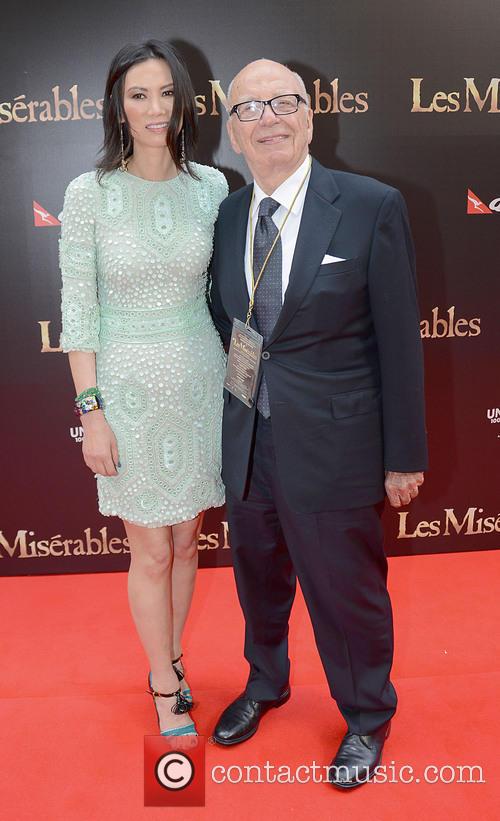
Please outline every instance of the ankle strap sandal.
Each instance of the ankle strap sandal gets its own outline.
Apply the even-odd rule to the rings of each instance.
[[[151,673],[149,676],[149,688],[147,692],[152,695],[153,698],[158,697],[163,697],[167,698],[175,696],[176,700],[171,709],[172,712],[176,714],[181,714],[189,711],[191,704],[183,695],[180,688],[173,692],[167,694],[154,690],[151,683]]]
[[[178,658],[172,660],[173,668],[180,683],[184,678],[184,671],[174,665],[178,664],[183,656],[183,653],[181,653]],[[189,707],[192,708],[194,705],[192,693],[190,688],[186,687],[181,689],[181,693],[184,699],[189,703]]]
[[[178,658],[172,660],[172,664],[179,681],[181,681],[184,677],[184,672],[175,666],[177,664],[180,662],[182,657],[183,657],[183,653],[181,653]]]

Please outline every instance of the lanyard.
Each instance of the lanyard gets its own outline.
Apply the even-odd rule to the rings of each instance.
[[[254,190],[252,192],[250,207],[249,253],[252,289],[249,301],[249,305],[246,320],[246,326],[248,329],[254,306],[254,300],[256,291],[268,262],[279,239],[280,239],[283,229],[297,199],[303,187],[311,169],[312,163],[312,158],[310,157],[308,168],[296,192],[284,218],[279,228],[278,232],[264,261],[256,280],[254,276],[253,245],[254,241],[253,228],[253,212]]]

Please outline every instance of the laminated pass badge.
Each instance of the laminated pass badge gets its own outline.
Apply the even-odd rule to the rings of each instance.
[[[254,407],[263,341],[263,336],[234,317],[224,387],[248,407]]]

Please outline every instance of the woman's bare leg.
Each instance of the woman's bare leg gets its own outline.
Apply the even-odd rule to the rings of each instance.
[[[192,600],[198,563],[198,538],[202,524],[204,514],[200,513],[195,519],[172,526],[173,548],[172,585],[173,619],[173,633],[172,658],[178,658],[182,652],[182,636],[185,624]],[[184,678],[180,683],[183,689],[189,686]],[[175,666],[182,670],[182,661]]]
[[[169,693],[176,691],[180,686],[171,662],[173,650],[173,618],[172,583],[173,541],[171,527],[153,528],[146,528],[124,521],[131,552],[131,559],[128,577],[128,590],[130,609],[140,639],[150,663],[153,688],[160,692]],[[176,715],[170,710],[175,703],[175,698],[159,698],[155,699],[160,719],[160,730],[184,726],[191,722],[189,713]]]

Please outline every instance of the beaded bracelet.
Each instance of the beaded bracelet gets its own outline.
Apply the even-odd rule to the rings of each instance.
[[[102,409],[104,405],[102,395],[97,387],[93,387],[87,389],[79,394],[75,399],[74,412],[78,417],[95,410]]]
[[[90,387],[81,392],[78,396],[75,397],[75,402],[77,402],[84,398],[88,396],[95,395],[99,396],[102,400],[102,396],[98,387],[94,386],[95,387]]]

